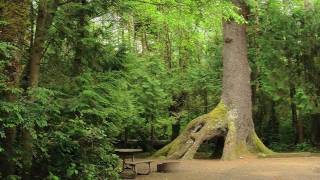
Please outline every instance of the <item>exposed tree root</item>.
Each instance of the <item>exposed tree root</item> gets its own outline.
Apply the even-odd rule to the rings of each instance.
[[[222,159],[234,159],[238,158],[242,155],[247,154],[273,154],[273,152],[264,145],[257,136],[254,130],[248,134],[244,141],[239,140],[234,122],[237,118],[237,113],[231,110],[227,110],[227,109],[223,102],[220,102],[218,106],[212,111],[195,119],[190,122],[182,133],[173,141],[155,153],[153,157],[164,157],[167,159],[192,159],[200,146],[203,142],[211,139],[217,136],[225,136],[225,141]]]

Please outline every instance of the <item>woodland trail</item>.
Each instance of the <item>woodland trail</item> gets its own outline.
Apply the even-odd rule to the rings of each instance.
[[[242,159],[231,161],[207,160],[191,160],[181,161],[181,162],[176,172],[168,173],[158,173],[154,172],[150,175],[146,176],[138,176],[137,180],[316,180],[320,179],[320,157],[301,157],[297,158],[276,158],[254,159]],[[153,168],[155,169],[155,164]]]

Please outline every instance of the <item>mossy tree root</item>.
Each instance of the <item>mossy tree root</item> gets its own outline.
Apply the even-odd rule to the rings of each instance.
[[[183,132],[173,141],[155,153],[152,157],[164,157],[167,159],[192,159],[200,146],[204,141],[209,140],[217,136],[222,136],[226,137],[222,159],[235,159],[239,157],[243,154],[252,153],[259,154],[257,153],[269,154],[274,153],[264,145],[258,137],[254,131],[248,134],[247,140],[242,143],[237,142],[236,132],[236,128],[234,126],[234,119],[232,116],[232,112],[228,110],[222,101],[214,110],[191,121],[187,126]]]

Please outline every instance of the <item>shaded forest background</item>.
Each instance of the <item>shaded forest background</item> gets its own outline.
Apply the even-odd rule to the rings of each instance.
[[[219,103],[221,92],[222,68],[221,53],[223,45],[222,19],[234,19],[239,23],[248,23],[249,56],[253,97],[253,117],[257,134],[268,147],[275,151],[317,151],[320,144],[320,53],[320,1],[289,1],[270,0],[262,1],[246,1],[250,8],[249,21],[237,15],[235,8],[230,1],[174,0],[134,0],[130,1],[94,0],[42,0],[36,1],[26,0],[14,1],[0,0],[0,135],[1,139],[0,154],[1,177],[68,179],[79,177],[86,179],[106,178],[115,179],[119,170],[119,159],[114,153],[114,147],[140,147],[147,151],[153,151],[174,139],[190,120],[209,111]]]

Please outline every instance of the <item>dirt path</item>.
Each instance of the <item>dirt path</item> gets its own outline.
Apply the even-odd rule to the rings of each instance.
[[[152,174],[145,176],[140,175],[136,178],[139,180],[266,180],[264,179],[273,180],[320,180],[320,157],[308,157],[304,158],[279,158],[257,159],[241,159],[233,161],[204,160],[198,160],[182,161],[176,171],[171,173],[159,173],[153,172]],[[139,167],[142,170],[146,167]],[[153,170],[155,170],[155,166],[154,164]]]

